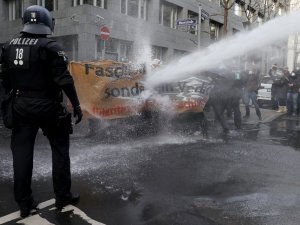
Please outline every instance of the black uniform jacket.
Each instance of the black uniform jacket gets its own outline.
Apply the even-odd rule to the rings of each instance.
[[[2,48],[0,59],[4,72],[2,73],[3,85],[7,93],[12,89],[16,96],[15,101],[14,108],[16,112],[24,117],[28,117],[44,119],[57,116],[58,106],[62,99],[62,90],[64,91],[74,107],[79,105],[78,99],[74,85],[74,81],[67,68],[68,62],[67,58],[61,46],[55,41],[44,36],[33,35],[24,33],[20,37],[14,38],[7,43]]]

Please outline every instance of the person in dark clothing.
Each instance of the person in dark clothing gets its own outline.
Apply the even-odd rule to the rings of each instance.
[[[273,84],[276,84],[278,87],[277,93],[278,103],[278,110],[275,112],[284,113],[287,111],[286,103],[287,105],[287,94],[289,79],[289,73],[288,69],[284,69],[280,68],[282,74],[279,79],[276,79]]]
[[[222,81],[216,80],[214,80],[214,87],[211,89],[209,97],[209,105],[212,106],[215,116],[215,117],[220,123],[223,129],[224,134],[229,132],[229,127],[227,123],[225,118],[224,113],[227,107],[228,98],[225,94],[227,90],[225,88]]]
[[[0,104],[0,106],[4,98],[5,93],[4,92],[4,88],[1,88],[2,86],[2,82],[0,78]],[[0,119],[2,117],[1,110],[0,111]],[[0,70],[1,72],[1,68]]]
[[[287,114],[289,115],[296,116],[298,111],[298,99],[300,83],[299,77],[297,77],[295,71],[294,72],[293,70],[288,78],[289,80],[287,90]]]
[[[14,197],[19,206],[21,217],[26,217],[30,215],[31,210],[37,206],[32,194],[31,186],[34,144],[37,133],[40,127],[48,139],[52,150],[53,186],[56,200],[55,205],[58,210],[69,204],[76,204],[79,200],[79,194],[71,194],[71,179],[69,149],[69,135],[71,132],[71,114],[66,109],[62,102],[62,91],[66,94],[72,104],[74,117],[76,117],[76,124],[80,122],[82,118],[82,112],[75,88],[73,79],[67,68],[68,61],[64,51],[56,41],[47,38],[52,32],[54,28],[54,22],[48,10],[40,6],[34,5],[29,7],[24,11],[23,20],[23,28],[20,36],[11,40],[3,46],[0,58],[0,62],[4,69],[2,75],[4,88],[6,93],[13,91],[13,108],[14,124],[12,129],[11,146],[13,157],[14,181]]]
[[[300,72],[299,68],[296,68],[294,71],[296,78],[299,82],[298,96],[298,100],[297,103],[298,101],[297,106],[297,115],[299,115],[300,113]]]
[[[229,105],[231,108],[233,112],[234,118],[234,123],[237,129],[241,129],[242,121],[241,116],[240,105],[240,101],[242,97],[242,77],[243,75],[239,72],[233,72],[231,73],[233,77],[231,77],[232,81],[232,84],[228,91],[229,93]]]
[[[259,82],[259,72],[257,69],[253,69],[246,72],[246,76],[247,76],[245,81],[244,92],[243,100],[245,105],[245,109],[246,113],[243,118],[247,119],[250,115],[250,105],[249,107],[250,99],[251,99],[253,105],[254,105],[256,112],[256,114],[261,122],[262,118],[261,114],[257,100],[257,91],[259,87],[260,83]]]
[[[212,107],[214,111],[216,119],[220,122],[224,133],[229,133],[229,127],[226,121],[224,114],[225,110],[228,109],[232,110],[234,114],[234,122],[237,129],[241,129],[241,114],[239,106],[239,102],[241,97],[241,91],[239,86],[239,82],[235,79],[235,74],[228,72],[227,73],[219,76],[217,75],[214,80],[214,87],[210,90],[209,103]]]
[[[279,82],[281,75],[281,71],[280,73],[277,64],[273,64],[268,73],[270,77],[271,77],[273,81],[271,89],[271,93],[272,109],[274,110],[278,110],[279,106],[278,99],[278,94],[281,87]]]

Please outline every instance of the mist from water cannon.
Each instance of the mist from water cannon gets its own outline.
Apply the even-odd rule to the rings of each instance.
[[[146,89],[150,90],[160,84],[164,83],[177,81],[189,77],[193,74],[202,72],[202,71],[214,69],[220,65],[225,61],[247,53],[257,49],[262,49],[271,44],[288,38],[287,36],[300,32],[300,27],[299,23],[300,19],[300,11],[296,11],[286,15],[273,19],[250,31],[246,32],[242,32],[211,45],[207,48],[203,50],[199,50],[183,57],[178,60],[173,61],[161,68],[156,70],[152,73],[148,74],[144,82]]]

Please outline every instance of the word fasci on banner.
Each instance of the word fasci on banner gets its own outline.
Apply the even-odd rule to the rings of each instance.
[[[116,97],[132,97],[140,95],[145,89],[143,85],[138,85],[140,84],[136,83],[135,86],[129,87],[120,87],[106,88],[105,91],[105,98]]]
[[[122,78],[129,78],[135,75],[145,74],[145,66],[143,65],[135,65],[125,64],[123,65],[120,63],[116,65],[112,65],[107,67],[97,66],[90,64],[85,64],[85,74],[89,74],[89,71],[90,69],[94,70],[96,76],[101,77],[107,77],[119,79]]]

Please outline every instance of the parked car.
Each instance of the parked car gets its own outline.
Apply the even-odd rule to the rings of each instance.
[[[264,76],[261,82],[259,89],[258,88],[257,98],[259,106],[262,106],[266,104],[271,105],[272,103],[271,90],[273,81],[271,77],[269,76]]]

